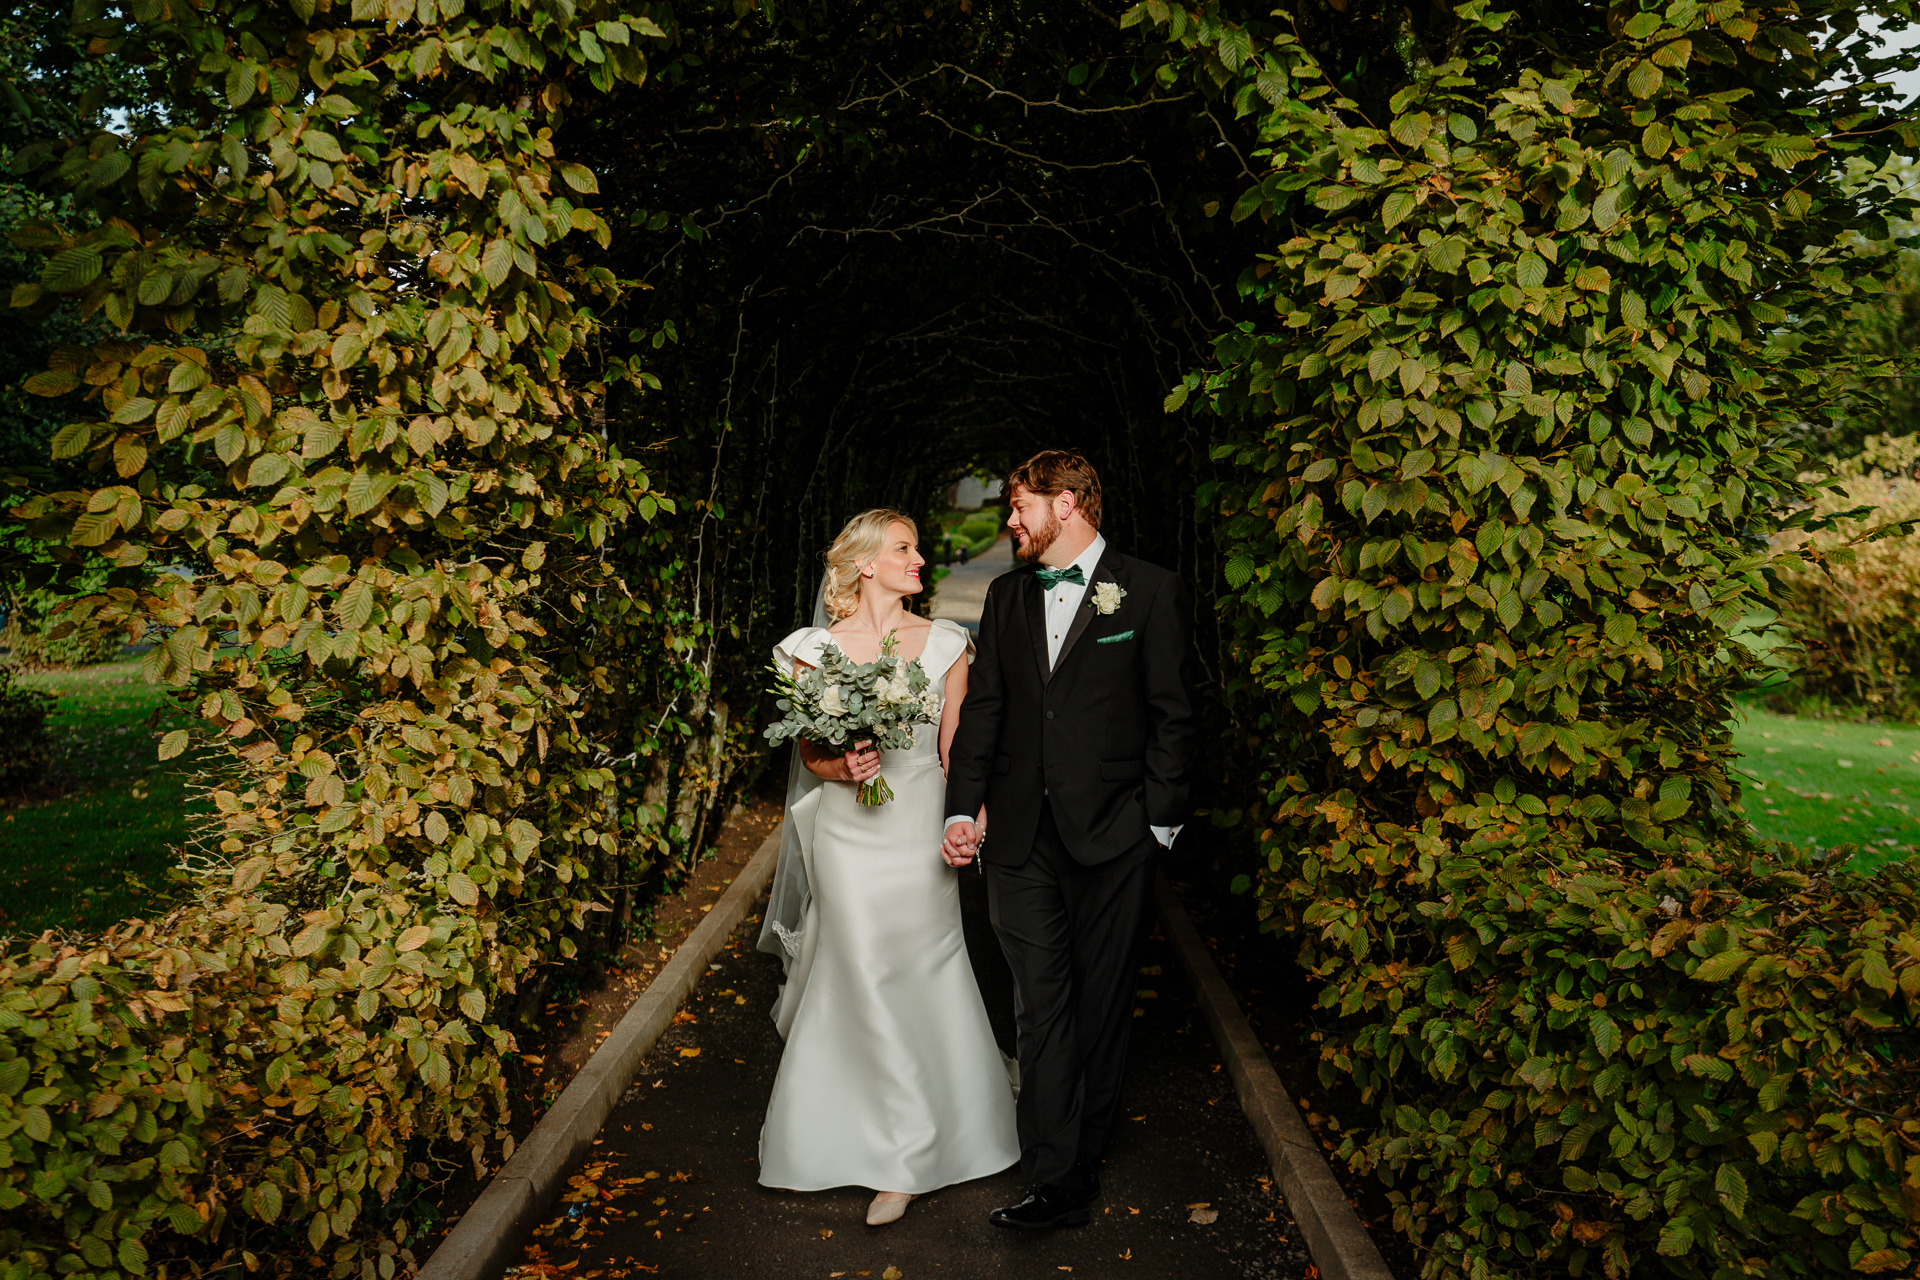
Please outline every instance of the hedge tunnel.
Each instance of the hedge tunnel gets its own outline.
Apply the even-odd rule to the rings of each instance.
[[[1912,1273],[1920,1189],[1920,884],[1906,863],[1861,876],[1830,852],[1764,844],[1746,822],[1728,724],[1756,662],[1733,631],[1767,596],[1794,534],[1816,525],[1809,448],[1853,428],[1892,362],[1846,345],[1847,310],[1894,278],[1913,225],[1901,167],[1920,131],[1885,83],[1908,5],[1773,0],[1260,5],[1068,0],[626,3],[615,0],[88,0],[38,34],[5,99],[17,259],[7,349],[37,407],[34,456],[8,463],[8,572],[71,585],[67,621],[154,642],[144,661],[190,723],[157,744],[198,771],[213,808],[172,913],[91,936],[11,941],[0,974],[0,1275],[129,1274],[255,1247],[316,1274],[390,1276],[406,1240],[392,1197],[447,1149],[496,1168],[507,1138],[505,1061],[546,977],[621,939],[703,848],[760,763],[764,654],[804,613],[819,550],[850,513],[881,502],[925,514],[955,478],[1068,444],[1102,468],[1115,542],[1188,577],[1212,722],[1202,782],[1224,876],[1311,978],[1323,1081],[1354,1098],[1335,1155],[1383,1183],[1429,1277]]]

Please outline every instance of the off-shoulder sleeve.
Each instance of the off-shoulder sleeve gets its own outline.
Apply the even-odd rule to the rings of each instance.
[[[934,619],[931,625],[932,629],[921,665],[935,681],[942,680],[955,661],[963,656],[970,664],[975,654],[975,647],[971,634],[963,625],[948,619]]]
[[[794,631],[773,648],[774,663],[783,671],[792,671],[797,661],[811,666],[818,666],[820,652],[829,634],[826,629],[817,627],[805,627]]]

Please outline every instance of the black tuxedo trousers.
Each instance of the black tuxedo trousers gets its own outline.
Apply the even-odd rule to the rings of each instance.
[[[1021,1090],[1015,1111],[1025,1179],[1087,1194],[1115,1129],[1125,1072],[1138,948],[1151,906],[1156,844],[1151,837],[1128,852],[1090,867],[1070,855],[1048,805],[1043,804],[1029,856],[1016,865],[986,861],[991,921],[1014,976]]]

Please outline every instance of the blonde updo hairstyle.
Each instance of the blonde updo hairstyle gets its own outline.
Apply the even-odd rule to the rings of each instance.
[[[858,606],[863,568],[874,560],[884,547],[888,526],[897,522],[905,525],[917,543],[917,525],[912,518],[896,510],[877,508],[862,512],[848,522],[825,553],[824,603],[828,614],[836,620],[851,616]]]

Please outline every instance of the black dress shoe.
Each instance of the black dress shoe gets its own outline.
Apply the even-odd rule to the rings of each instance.
[[[1013,1206],[993,1209],[988,1218],[993,1225],[1015,1229],[1042,1230],[1065,1226],[1084,1226],[1090,1221],[1085,1200],[1063,1189],[1045,1184],[1034,1184],[1028,1188],[1025,1198]]]

